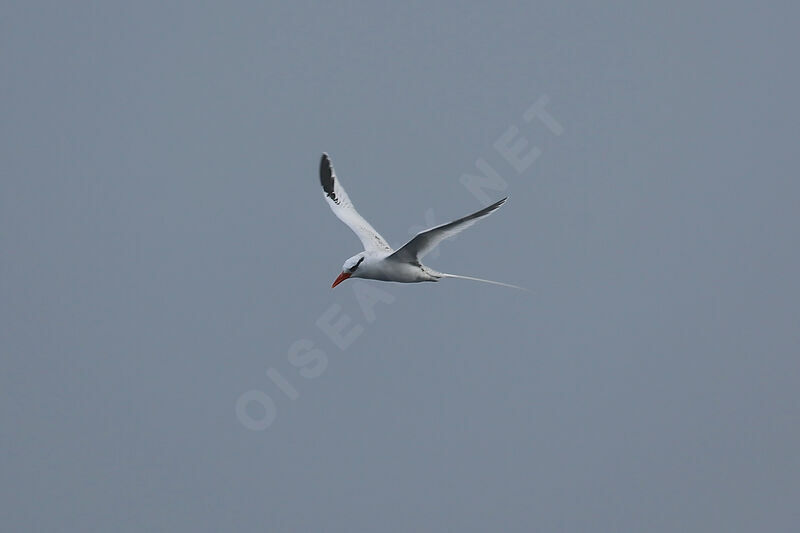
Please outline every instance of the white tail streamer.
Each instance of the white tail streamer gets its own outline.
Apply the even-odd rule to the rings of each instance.
[[[495,281],[474,277],[466,276],[444,273],[438,273],[441,277],[446,278],[452,278],[469,280],[474,281],[482,282],[495,285],[507,287],[527,292],[531,292],[529,289],[522,287],[506,283]]]

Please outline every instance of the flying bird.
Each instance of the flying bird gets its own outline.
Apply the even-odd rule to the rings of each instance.
[[[355,233],[362,243],[365,250],[345,260],[341,273],[332,284],[332,288],[351,277],[406,283],[427,282],[437,282],[444,278],[456,278],[482,282],[524,290],[528,290],[511,284],[478,278],[439,272],[421,263],[421,259],[446,238],[454,236],[493,212],[506,202],[506,197],[485,208],[459,219],[420,232],[407,243],[397,250],[393,250],[386,241],[357,211],[336,175],[330,159],[327,153],[323,153],[320,162],[320,180],[325,198],[333,213]]]

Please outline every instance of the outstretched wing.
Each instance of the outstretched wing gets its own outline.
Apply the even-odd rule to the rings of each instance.
[[[357,235],[366,251],[392,252],[392,249],[385,240],[357,211],[350,200],[346,192],[337,178],[334,169],[327,153],[323,153],[320,162],[320,180],[326,200],[335,215],[343,222]]]
[[[402,261],[409,262],[417,261],[438,245],[442,240],[455,235],[474,224],[482,218],[487,216],[500,207],[507,199],[507,197],[489,206],[474,213],[449,223],[437,226],[419,233],[407,243],[393,254],[389,257]]]

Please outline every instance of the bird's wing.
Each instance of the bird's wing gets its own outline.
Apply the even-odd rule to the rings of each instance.
[[[392,252],[392,249],[385,240],[356,210],[337,177],[329,157],[326,153],[323,153],[320,163],[320,180],[326,200],[335,215],[343,222],[357,235],[366,251]]]
[[[440,225],[430,229],[420,232],[407,243],[390,256],[390,258],[407,262],[412,262],[417,261],[437,246],[442,240],[455,235],[474,224],[482,218],[487,216],[500,207],[507,199],[507,197],[489,206],[474,213],[449,223]]]

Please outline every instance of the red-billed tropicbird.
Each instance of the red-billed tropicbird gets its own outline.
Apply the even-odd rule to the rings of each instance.
[[[393,250],[382,236],[359,214],[336,176],[328,154],[322,153],[320,165],[320,180],[325,198],[335,215],[348,226],[362,242],[364,250],[346,260],[343,265],[341,273],[332,284],[332,288],[351,277],[406,283],[431,281],[435,282],[445,278],[456,278],[477,281],[519,289],[527,290],[521,287],[500,282],[466,276],[438,272],[421,263],[420,259],[438,245],[441,241],[462,231],[493,212],[506,202],[506,197],[489,206],[462,218],[420,232],[407,243],[397,250]]]

